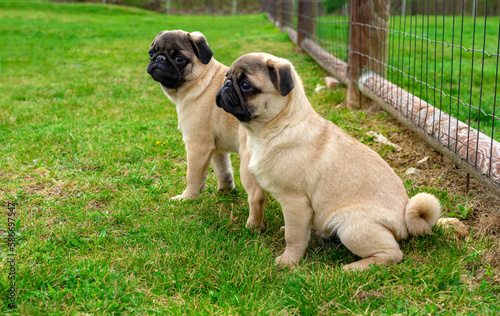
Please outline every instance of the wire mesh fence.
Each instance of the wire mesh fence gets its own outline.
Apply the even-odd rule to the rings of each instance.
[[[348,86],[348,104],[355,105],[361,103],[367,97],[376,101],[427,140],[438,150],[449,156],[456,163],[496,192],[500,194],[500,114],[496,108],[500,101],[498,90],[498,74],[500,51],[500,2],[496,0],[283,0],[262,0],[262,8],[276,25],[290,34],[290,38],[313,57],[318,63]]]

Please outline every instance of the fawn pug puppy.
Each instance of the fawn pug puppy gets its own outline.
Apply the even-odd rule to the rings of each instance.
[[[284,217],[286,247],[284,253],[275,260],[277,264],[291,266],[297,264],[304,255],[308,244],[312,227],[322,237],[336,236],[351,251],[363,259],[343,266],[346,270],[355,269],[368,269],[371,264],[383,265],[402,261],[403,255],[398,243],[410,235],[419,235],[430,232],[440,214],[440,203],[432,194],[420,193],[409,200],[402,182],[393,170],[377,153],[348,135],[333,123],[321,117],[313,108],[306,97],[301,80],[290,62],[265,53],[245,54],[234,62],[227,73],[224,84],[217,94],[217,105],[235,116],[248,133],[247,146],[251,155],[249,168],[264,189],[268,190],[281,205]]]
[[[230,159],[230,152],[238,152],[241,160],[240,172],[242,183],[248,194],[250,209],[247,227],[259,230],[263,229],[263,213],[264,193],[255,178],[248,170],[249,155],[246,149],[246,132],[239,125],[238,120],[215,105],[215,99],[217,91],[223,84],[228,67],[216,61],[203,33],[197,32],[190,33],[180,30],[164,31],[158,34],[152,43],[149,52],[150,60],[147,70],[153,79],[160,83],[161,88],[176,106],[178,117],[178,127],[182,134],[187,153],[187,187],[181,195],[177,195],[172,199],[196,199],[204,188],[209,165],[211,161],[218,183],[218,190],[226,192],[235,189]]]

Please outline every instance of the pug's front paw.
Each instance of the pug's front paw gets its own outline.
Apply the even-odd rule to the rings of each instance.
[[[285,267],[292,268],[296,266],[300,261],[301,258],[300,255],[296,255],[286,251],[283,254],[275,259],[275,265],[279,266],[280,267]]]
[[[258,222],[250,218],[249,217],[246,223],[246,228],[253,232],[261,233],[265,228],[263,221]]]
[[[170,200],[195,200],[198,196],[200,194],[195,194],[184,191],[181,195],[177,195],[170,198]]]
[[[183,196],[181,195],[177,195],[172,197],[171,196],[170,200],[182,200],[183,198]]]

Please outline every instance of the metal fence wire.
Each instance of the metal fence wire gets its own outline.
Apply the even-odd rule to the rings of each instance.
[[[500,195],[500,113],[495,109],[500,101],[498,91],[498,80],[500,49],[500,2],[495,0],[268,0],[263,0],[260,5],[274,24],[288,33],[299,48],[307,52],[324,68],[348,86],[348,105],[359,106],[367,97],[375,101],[430,143],[434,148],[450,157],[453,161],[495,192]]]

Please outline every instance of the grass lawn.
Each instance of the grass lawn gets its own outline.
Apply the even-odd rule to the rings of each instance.
[[[0,6],[0,198],[2,239],[0,272],[0,313],[30,315],[131,315],[224,314],[238,315],[319,314],[457,314],[498,315],[499,285],[492,276],[492,267],[482,264],[482,257],[494,245],[486,238],[459,240],[443,229],[436,228],[433,235],[410,239],[401,244],[405,257],[404,263],[361,273],[345,273],[340,266],[357,259],[345,247],[313,238],[305,258],[295,271],[274,268],[273,261],[285,248],[284,234],[278,230],[284,224],[279,204],[269,197],[265,206],[266,231],[260,235],[251,233],[244,228],[248,212],[245,194],[236,171],[237,191],[224,195],[217,193],[214,175],[210,171],[206,189],[198,200],[189,202],[170,201],[169,197],[181,193],[185,186],[186,156],[177,123],[175,109],[146,71],[149,45],[158,32],[165,29],[200,30],[206,35],[217,59],[227,65],[245,52],[264,51],[290,59],[302,77],[310,98],[322,114],[358,138],[367,133],[359,123],[366,119],[365,113],[332,107],[345,99],[345,89],[313,91],[326,75],[308,56],[296,54],[293,44],[260,14],[237,16],[167,16],[132,8],[93,4],[1,1]],[[10,268],[7,230],[9,220],[16,224],[15,268],[17,308],[9,310]],[[438,195],[445,213],[455,211],[458,202],[465,205],[466,197],[448,194],[447,190],[430,187],[416,187],[407,182],[409,195],[424,191]],[[15,203],[15,215],[7,218],[8,203]],[[380,154],[390,154],[393,148],[385,146]],[[238,158],[234,155],[233,164],[238,171]],[[376,116],[382,120],[388,115],[381,113]],[[372,144],[371,138],[364,137],[365,143]],[[483,278],[475,277],[482,270]]]

